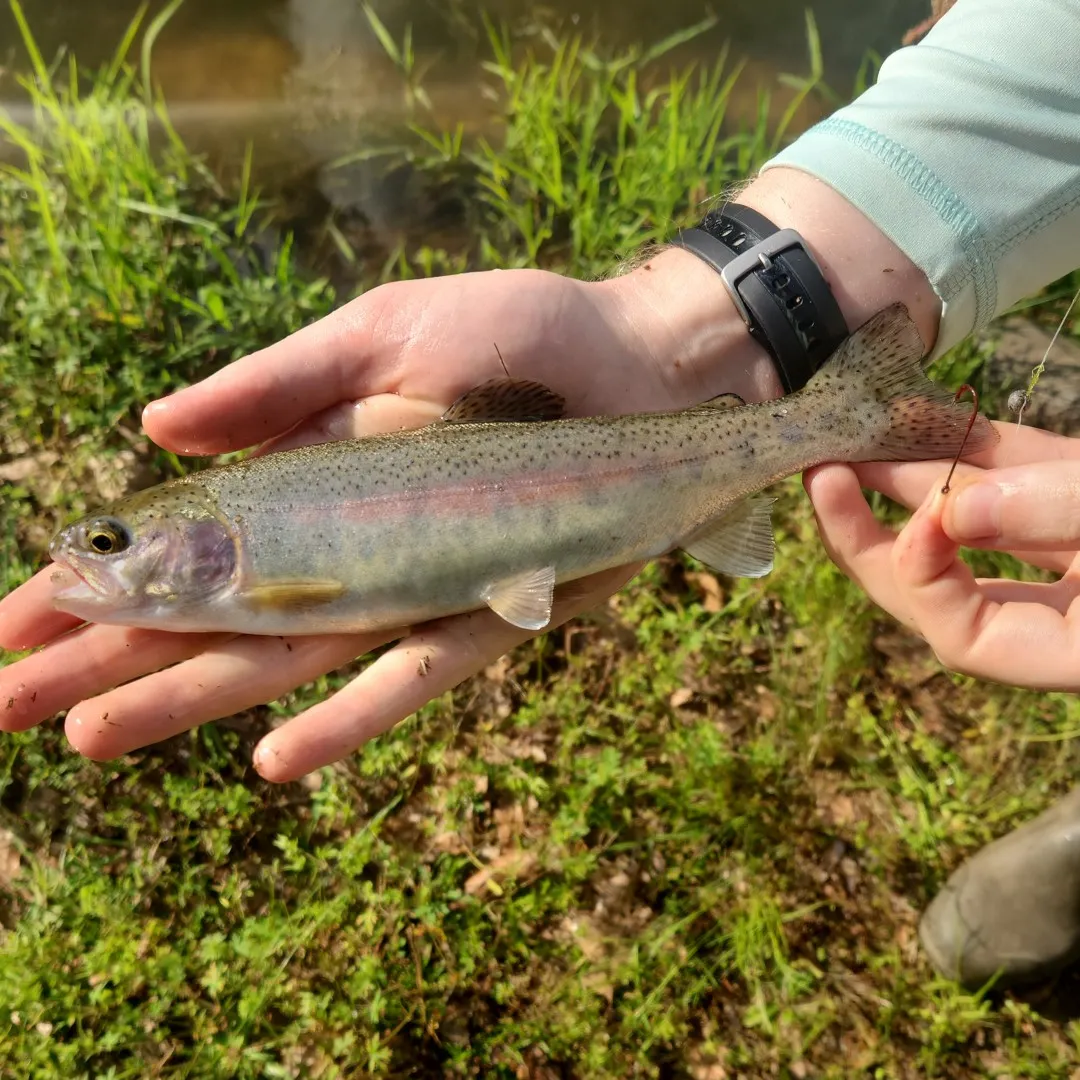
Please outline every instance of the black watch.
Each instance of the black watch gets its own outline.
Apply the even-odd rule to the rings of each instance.
[[[692,252],[716,269],[752,335],[772,356],[786,394],[802,388],[848,336],[848,328],[825,277],[795,229],[780,229],[761,214],[745,206],[730,203],[707,214],[699,226],[679,232],[671,242]]]

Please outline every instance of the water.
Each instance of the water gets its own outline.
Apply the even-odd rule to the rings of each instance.
[[[418,71],[432,102],[432,113],[409,104],[403,80],[374,34],[359,0],[186,0],[155,43],[153,72],[169,103],[173,122],[189,146],[208,155],[214,168],[229,173],[251,140],[262,185],[284,190],[302,178],[333,206],[362,210],[366,218],[389,227],[399,208],[380,191],[379,174],[362,162],[346,170],[325,167],[343,155],[400,144],[411,115],[430,127],[464,125],[469,132],[486,131],[493,118],[479,61],[490,55],[480,15],[483,11],[512,28],[514,42],[526,46],[539,24],[598,40],[609,49],[655,41],[716,11],[719,25],[676,53],[677,60],[710,60],[730,41],[732,59],[746,58],[748,70],[732,108],[751,113],[758,85],[774,86],[779,71],[806,72],[805,0],[727,1],[714,8],[694,0],[581,0],[552,0],[543,6],[519,0],[373,0],[372,7],[398,43],[411,25]],[[884,54],[896,46],[903,33],[927,14],[930,0],[820,0],[815,6],[829,84],[845,94],[868,47]],[[109,59],[139,6],[138,0],[21,0],[45,58],[70,48],[84,68],[95,68]],[[28,65],[8,4],[0,2],[0,103],[19,120],[27,117],[13,76]],[[164,5],[154,2],[150,17]]]

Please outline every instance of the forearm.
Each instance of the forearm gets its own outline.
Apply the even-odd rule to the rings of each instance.
[[[716,271],[688,251],[669,247],[627,275],[604,284],[618,293],[631,331],[648,341],[658,363],[671,369],[672,379],[687,385],[688,401],[699,401],[720,393],[737,393],[749,402],[781,396],[781,385],[771,357],[752,339]],[[821,268],[851,331],[888,304],[901,303],[907,307],[929,351],[936,337],[941,305],[926,277],[878,227],[828,185],[804,172],[778,168],[758,178],[741,192],[736,200],[762,213],[780,228],[797,229]]]
[[[935,353],[940,353],[1021,299],[1075,268],[1080,260],[1080,113],[1080,6],[1073,0],[960,0],[918,46],[897,51],[884,62],[877,85],[806,133],[765,166],[764,177],[793,168],[814,175],[868,215],[925,274],[941,300],[942,320]]]
[[[851,330],[889,303],[906,305],[929,350],[936,356],[1018,300],[1074,268],[1080,259],[1080,82],[1074,77],[1080,45],[1080,9],[1073,0],[961,0],[921,44],[888,58],[877,85],[782,152],[735,200],[759,211],[779,227],[796,229],[821,267]],[[695,399],[732,391],[752,401],[780,395],[781,387],[770,357],[750,337],[715,271],[688,252],[670,249],[612,285],[627,299],[626,320]]]

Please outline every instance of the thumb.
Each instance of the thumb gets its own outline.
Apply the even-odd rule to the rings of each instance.
[[[945,500],[942,517],[943,531],[958,544],[973,547],[1043,551],[1076,550],[1080,545],[1080,463],[1073,461],[1048,461],[986,472],[957,483],[952,494]]]
[[[899,534],[891,554],[894,572],[907,589],[924,590],[930,589],[958,567],[959,544],[942,528],[942,514],[948,497],[941,492],[941,483],[934,483],[925,499]]]
[[[894,579],[905,597],[912,620],[937,654],[949,666],[958,668],[993,606],[982,594],[970,569],[959,557],[959,544],[942,529],[942,515],[950,497],[942,493],[940,484],[935,484],[927,498],[900,533],[891,555]]]

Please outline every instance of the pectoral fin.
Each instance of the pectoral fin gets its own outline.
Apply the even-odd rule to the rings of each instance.
[[[542,630],[550,622],[555,582],[555,566],[547,566],[542,568],[499,581],[488,586],[482,594],[483,601],[497,614],[512,625],[529,630]]]
[[[758,577],[768,574],[773,566],[775,548],[771,517],[771,509],[775,499],[763,496],[751,496],[739,502],[720,517],[710,522],[681,545],[686,552],[721,573],[733,576]]]
[[[326,604],[340,597],[345,591],[345,584],[331,579],[294,579],[262,582],[251,586],[241,594],[250,606],[263,610],[298,611]]]
[[[540,382],[497,378],[476,386],[459,397],[441,417],[444,422],[473,423],[508,421],[534,421],[559,419],[564,415],[565,399]]]

